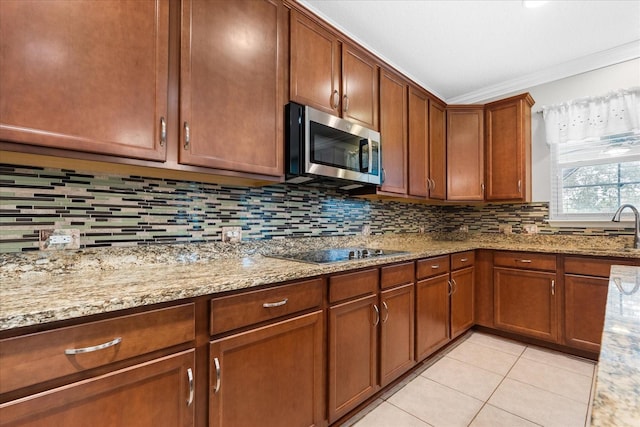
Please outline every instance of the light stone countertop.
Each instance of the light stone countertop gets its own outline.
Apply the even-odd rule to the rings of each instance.
[[[620,266],[613,266],[610,275],[605,321],[599,361],[597,366],[594,399],[592,407],[591,426],[596,427],[623,426],[640,426],[640,267]]]
[[[637,258],[640,266],[640,250],[624,249],[631,245],[631,236],[617,237],[593,237],[451,233],[446,235],[430,234],[393,234],[366,236],[301,238],[263,241],[249,241],[238,244],[218,243],[89,249],[81,251],[41,252],[0,255],[0,331],[142,306],[208,295],[361,268],[482,248],[493,249]],[[275,259],[263,255],[352,246],[400,250],[410,253],[388,257],[319,265]]]

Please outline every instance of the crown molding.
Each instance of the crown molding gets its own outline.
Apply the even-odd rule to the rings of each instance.
[[[447,104],[465,104],[478,103],[543,84],[602,68],[619,63],[640,58],[640,39],[617,47],[579,58],[517,78],[451,98],[446,99]]]

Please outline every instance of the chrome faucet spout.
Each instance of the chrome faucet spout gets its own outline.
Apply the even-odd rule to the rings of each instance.
[[[626,208],[632,210],[635,216],[635,221],[634,240],[633,247],[636,249],[640,249],[640,214],[634,206],[630,204],[622,204],[615,213],[612,219],[613,222],[620,222],[621,212]]]

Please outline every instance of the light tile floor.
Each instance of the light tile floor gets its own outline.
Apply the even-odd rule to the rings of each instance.
[[[364,427],[467,427],[500,427],[535,426],[582,427],[586,424],[595,362],[477,332],[473,332],[464,337],[455,347],[450,349],[424,368],[413,373],[403,381],[350,420],[345,426]]]

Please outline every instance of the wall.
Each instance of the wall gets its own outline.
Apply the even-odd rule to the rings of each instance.
[[[536,202],[550,202],[550,171],[549,148],[546,143],[544,121],[542,115],[536,112],[541,110],[542,106],[557,104],[584,97],[603,95],[611,91],[619,89],[640,86],[640,59],[636,59],[581,74],[521,90],[516,93],[530,92],[535,101],[532,111],[532,172],[533,177],[532,200]],[[501,98],[517,94],[514,93],[499,97]]]
[[[542,234],[612,235],[631,234],[631,230],[558,229],[549,227],[545,221],[548,215],[548,203],[518,204],[492,204],[472,206],[442,206],[363,200],[316,188],[287,185],[276,185],[258,188],[236,187],[133,176],[105,176],[68,170],[35,168],[0,165],[0,253],[37,250],[39,229],[68,228],[80,229],[81,247],[126,246],[158,244],[210,242],[220,240],[222,226],[241,226],[244,240],[310,236],[339,236],[360,234],[364,225],[369,225],[372,233],[405,233],[453,231],[466,224],[470,231],[486,233],[497,232],[500,224],[511,224],[514,233],[521,233],[523,224],[536,224]]]

